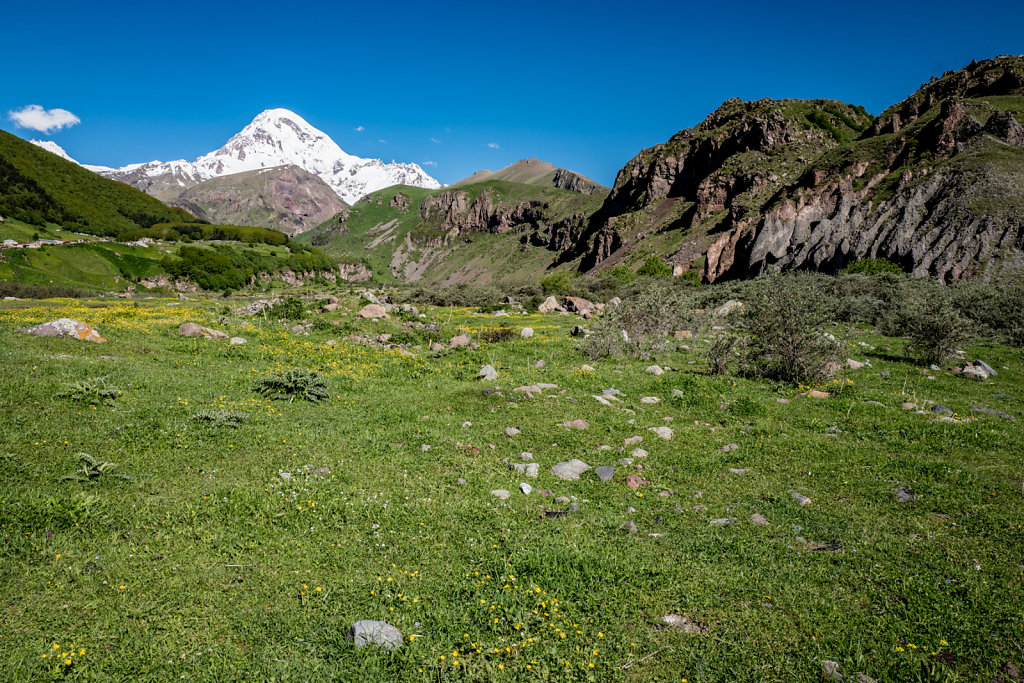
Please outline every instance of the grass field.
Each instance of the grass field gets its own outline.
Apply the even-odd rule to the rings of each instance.
[[[849,328],[850,356],[872,366],[847,373],[828,399],[798,398],[795,386],[703,374],[702,340],[652,359],[673,369],[656,378],[641,360],[585,361],[568,332],[574,316],[481,316],[463,308],[424,311],[435,332],[405,328],[397,321],[355,321],[352,295],[307,336],[288,333],[289,323],[226,314],[223,301],[0,301],[0,461],[5,482],[1,495],[0,665],[6,680],[723,681],[821,680],[823,659],[883,681],[991,681],[1009,661],[1023,666],[1024,494],[1024,361],[1018,348],[968,347],[1000,373],[982,384],[905,360],[901,341]],[[394,333],[394,339],[421,345],[502,325],[535,328],[536,335],[464,350],[402,353],[348,342],[348,334]],[[252,391],[254,381],[290,367],[323,372],[333,396],[325,403],[274,401]],[[345,636],[358,619],[385,619],[405,634],[400,651],[354,650]],[[109,340],[102,344],[20,335],[14,329],[61,317],[89,321]],[[124,392],[110,406],[60,396],[71,383],[102,377]],[[571,458],[618,468],[608,483],[587,472],[577,481],[556,480],[550,467]],[[182,322],[198,322],[248,339],[246,346],[176,336]],[[59,481],[80,468],[79,452],[118,466],[89,481]],[[202,409],[245,413],[240,427],[215,426],[192,418]],[[508,469],[526,451],[541,468],[532,480]],[[670,613],[704,626],[693,634],[658,622]],[[558,385],[531,399],[510,390],[537,381]],[[592,397],[608,387],[623,391],[622,402],[606,407]],[[544,513],[570,509],[542,491],[572,498],[580,509],[552,518]],[[474,379],[485,362],[499,370],[494,383]],[[955,419],[941,422],[928,400],[951,408]],[[590,423],[583,431],[557,426],[575,418]],[[675,431],[668,441],[648,430],[662,425]],[[972,406],[1004,411],[1018,421],[973,410]],[[898,502],[896,486],[910,491],[914,502]],[[648,454],[619,465],[638,446]],[[489,493],[496,488],[513,493],[505,502]],[[633,490],[626,474],[645,480]]]

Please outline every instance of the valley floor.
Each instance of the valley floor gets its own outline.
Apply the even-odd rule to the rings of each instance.
[[[0,493],[0,602],[0,663],[6,680],[504,680],[748,681],[821,680],[823,659],[879,680],[991,680],[1024,663],[1022,484],[1024,480],[1024,360],[1019,349],[991,345],[967,349],[1000,373],[986,382],[971,382],[946,371],[925,371],[903,358],[901,341],[850,328],[850,356],[871,366],[847,373],[828,399],[797,398],[798,388],[705,373],[701,350],[667,352],[650,360],[584,360],[568,333],[575,317],[537,314],[494,317],[463,309],[428,309],[422,323],[436,322],[439,331],[410,330],[394,321],[353,321],[356,299],[350,296],[307,335],[291,334],[288,323],[234,316],[219,301],[0,301],[0,458],[5,485]],[[333,397],[323,404],[271,400],[252,390],[254,381],[290,367],[323,372]],[[398,627],[406,642],[397,652],[353,649],[345,633],[359,619],[381,619]],[[17,334],[14,329],[62,317],[93,323],[109,341],[100,344]],[[500,325],[534,328],[534,338],[485,343],[477,350],[446,350],[459,327],[474,335]],[[102,376],[124,392],[109,406],[61,396],[69,384]],[[586,471],[577,482],[557,479],[550,468],[572,458],[617,469],[609,482]],[[411,354],[348,342],[347,335],[385,333],[425,347]],[[182,322],[198,322],[247,339],[246,345],[176,335]],[[80,453],[118,465],[89,481],[60,481],[81,468]],[[193,419],[198,411],[244,412],[237,428]],[[557,385],[532,398],[511,389],[539,382]],[[540,465],[536,480],[509,469],[520,462]],[[474,379],[487,362],[499,372],[492,383]],[[612,387],[623,393],[608,406],[593,397]],[[954,419],[941,422],[930,401],[949,407]],[[674,368],[657,377],[644,369],[653,362]],[[585,430],[558,426],[574,419],[588,422]],[[672,627],[660,620],[669,614],[686,618]],[[650,430],[670,427],[670,441]]]

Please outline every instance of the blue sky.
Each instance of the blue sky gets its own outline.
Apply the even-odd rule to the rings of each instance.
[[[533,155],[611,185],[618,170],[636,153],[698,123],[726,98],[828,97],[862,105],[875,114],[913,92],[932,75],[999,54],[1024,54],[1024,1],[998,0],[863,3],[800,2],[450,2],[438,3],[262,2],[89,3],[45,2],[46,13],[28,3],[5,3],[4,67],[0,76],[0,127],[21,136],[51,138],[81,162],[115,166],[157,159],[193,158],[217,148],[265,108],[290,108],[330,135],[347,153],[417,163],[444,183],[453,182],[483,168],[496,169]],[[81,122],[48,135],[15,126],[7,112],[33,104],[71,111]]]

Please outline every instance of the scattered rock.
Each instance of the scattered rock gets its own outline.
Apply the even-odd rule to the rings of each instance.
[[[546,361],[542,359],[536,361],[533,365],[534,369],[540,369],[546,366]],[[531,334],[532,336],[532,332],[531,330]]]
[[[977,360],[973,362],[974,367],[980,368],[990,376],[996,376],[998,373],[989,365],[985,361]]]
[[[711,525],[722,526],[731,524],[731,518],[725,517],[713,519],[709,522]]]
[[[805,506],[811,503],[811,499],[803,495],[796,492],[792,492],[793,499],[797,501],[801,506]]]
[[[778,398],[777,397],[776,402],[782,404],[787,404],[791,402],[787,399],[783,398]]]
[[[432,342],[429,347],[430,351],[435,352],[443,351],[445,347],[441,344],[436,342]]]
[[[464,486],[467,483],[465,479],[460,477],[456,480],[456,484],[460,486]]]
[[[560,307],[557,299],[553,296],[550,296],[542,302],[538,307],[538,311],[541,313],[549,313],[553,312]]]
[[[506,427],[504,430],[505,434],[510,437],[519,435],[522,431],[518,428],[514,427]]]
[[[247,340],[244,338],[235,336],[237,337],[231,337],[229,341],[229,345],[243,345],[247,344]]]
[[[106,341],[94,327],[83,322],[68,318],[62,318],[31,327],[16,329],[20,333],[49,337],[59,337],[89,341],[101,343]]]
[[[901,405],[901,409],[908,411],[912,411],[918,408],[917,404],[910,402],[902,402]]]
[[[580,371],[583,372],[594,372],[595,368],[587,364],[585,364],[580,366]]]
[[[772,525],[763,515],[756,513],[750,516],[750,520],[752,524],[765,526],[766,525]]]
[[[492,365],[488,364],[481,367],[480,371],[478,373],[477,378],[486,381],[491,381],[497,379],[498,373]]]
[[[519,488],[524,495],[528,495],[533,491],[533,487],[529,483],[523,482],[519,486]]]
[[[646,368],[645,371],[650,374],[657,376],[663,375],[664,371],[660,366],[656,365],[651,365]]]
[[[527,339],[531,338],[534,334],[534,330],[530,327],[526,327],[521,330],[520,335],[521,339]],[[538,362],[543,362],[542,360]]]
[[[583,298],[570,296],[566,298],[566,309],[579,315],[583,315],[595,312],[595,305],[591,302]]]
[[[598,466],[594,470],[600,480],[605,481],[609,481],[613,478],[615,471],[615,467],[609,466]]]
[[[648,404],[655,404],[659,403],[661,399],[657,397],[649,396],[647,397],[643,397],[640,399],[641,403]]]
[[[824,392],[819,390],[810,390],[805,392],[799,393],[795,396],[800,397],[808,397],[818,399],[823,399],[828,398],[832,395],[828,392]]]
[[[449,342],[449,347],[453,348],[458,347],[465,347],[470,345],[471,341],[470,337],[466,334],[462,334],[451,338]]]
[[[841,672],[841,667],[839,663],[831,660],[823,660],[821,663],[824,676],[827,678],[835,680],[843,680],[844,676]]]
[[[893,490],[899,503],[910,503],[914,501],[915,497],[907,487],[899,486]]]
[[[1005,412],[997,410],[982,407],[978,406],[971,406],[972,410],[986,414],[1000,417],[1015,422],[1016,420],[1014,417]]]
[[[746,468],[730,468],[729,471],[734,474],[740,475],[741,476],[746,474],[749,470]]]
[[[663,439],[667,440],[671,440],[674,434],[673,430],[671,428],[664,426],[654,427],[649,428],[649,431],[654,432],[658,436]]]
[[[585,430],[590,426],[588,422],[584,420],[580,419],[576,419],[562,423],[558,423],[556,426],[581,430]]]
[[[505,500],[509,498],[511,494],[508,490],[500,489],[492,490],[491,489],[490,493],[501,500]]]
[[[709,629],[705,624],[697,622],[685,616],[676,614],[669,614],[659,618],[659,621],[667,626],[677,629],[689,634],[700,635],[707,633]]]
[[[937,404],[932,407],[932,411],[944,415],[952,415],[953,411],[947,407],[941,404]]]
[[[980,367],[970,365],[963,368],[959,374],[963,377],[977,381],[986,381],[989,375],[985,370]]]
[[[865,406],[866,405],[871,405],[885,408],[886,406],[882,403],[878,401],[870,400],[864,401]]]
[[[634,461],[633,458],[627,457],[625,457],[618,460],[619,464],[624,466],[628,466],[632,465]]]
[[[851,370],[857,370],[861,369],[865,367],[865,363],[857,361],[853,359],[847,359],[846,363]]]
[[[532,398],[542,393],[542,389],[538,386],[534,384],[535,385],[526,385],[514,388],[513,392],[524,394],[528,397]]]
[[[383,621],[367,620],[362,620],[354,623],[348,634],[348,639],[353,642],[356,648],[361,648],[368,645],[382,647],[389,649],[396,649],[401,647],[403,639],[402,633],[395,627]]]
[[[387,318],[389,317],[384,306],[376,303],[371,303],[363,307],[356,315],[361,318],[368,319],[374,319]]]
[[[635,458],[640,458],[647,457],[648,453],[645,449],[637,448],[631,451],[631,456]]]
[[[212,339],[218,340],[229,339],[226,333],[199,325],[195,323],[184,323],[178,327],[178,335],[188,337],[197,337],[201,336]]]
[[[729,452],[738,449],[738,445],[733,443],[732,444],[728,444],[724,446],[719,449],[723,452]]]
[[[621,527],[621,529],[629,532],[630,533],[638,533],[638,529],[633,521],[630,521]]]
[[[570,336],[575,337],[586,336],[587,330],[581,326],[573,326],[570,330]]]
[[[643,486],[650,485],[649,481],[636,474],[630,474],[626,476],[625,481],[628,487],[634,490],[636,490]]]
[[[577,480],[583,472],[591,469],[591,466],[578,459],[571,459],[573,460],[558,463],[552,467],[552,473],[557,477],[563,480]]]

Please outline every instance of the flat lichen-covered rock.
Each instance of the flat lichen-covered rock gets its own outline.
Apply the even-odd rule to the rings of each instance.
[[[63,318],[27,328],[18,328],[18,332],[40,336],[55,337],[61,337],[98,342],[106,341],[94,327],[83,322],[68,318]]]

